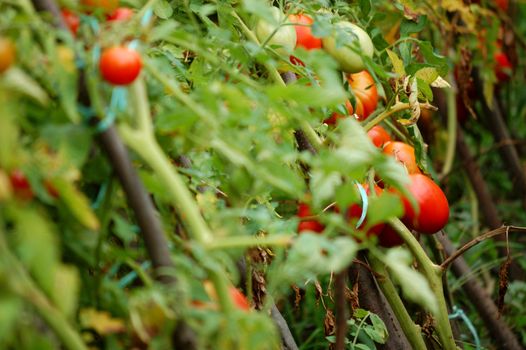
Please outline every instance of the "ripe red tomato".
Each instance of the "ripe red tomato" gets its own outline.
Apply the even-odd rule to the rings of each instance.
[[[415,199],[418,206],[418,212],[414,209],[406,198],[403,198],[405,213],[402,221],[409,227],[419,232],[426,234],[432,234],[438,232],[447,224],[449,217],[449,207],[447,198],[439,186],[430,178],[422,174],[411,174],[408,189]]]
[[[297,229],[298,233],[306,231],[310,231],[314,232],[319,233],[323,232],[325,226],[316,220],[302,220],[298,223],[298,227]],[[305,203],[298,203],[298,212],[297,216],[301,219],[307,217],[314,216],[311,210],[309,205]]]
[[[380,246],[384,247],[389,248],[402,245],[404,242],[403,240],[397,232],[388,224],[386,224],[383,230],[379,233],[378,238],[378,242]]]
[[[10,179],[11,185],[16,196],[21,199],[26,200],[30,200],[33,198],[34,194],[32,190],[31,186],[25,174],[21,170],[17,169],[10,172]]]
[[[94,9],[101,9],[105,11],[105,12],[109,12],[114,10],[118,7],[119,3],[119,0],[81,0],[81,4],[89,8]]]
[[[358,204],[353,204],[347,209],[346,216],[349,221],[354,224],[358,221],[362,214],[362,205]],[[380,223],[375,225],[369,229],[366,233],[366,237],[377,236],[383,229],[386,223]],[[377,195],[381,195],[382,189],[375,185],[374,187]],[[370,190],[367,184],[363,186],[369,196],[370,194]],[[367,220],[367,215],[366,218],[359,228],[363,228],[366,224]]]
[[[391,141],[391,138],[387,131],[382,127],[378,125],[376,125],[368,131],[368,135],[371,140],[375,146],[381,148],[386,144]]]
[[[120,7],[107,16],[107,20],[110,21],[124,21],[128,20],[133,17],[134,13],[134,12],[131,8],[125,7]]]
[[[389,142],[384,145],[383,153],[394,156],[396,160],[402,163],[410,174],[421,173],[416,162],[415,153],[414,148],[406,143],[397,141],[393,142]]]
[[[505,12],[507,12],[509,7],[509,1],[507,0],[495,0],[495,3],[497,6],[498,7]]]
[[[78,15],[71,11],[67,9],[62,9],[61,12],[63,18],[67,26],[74,36],[77,34],[78,29],[80,25],[80,19]]]
[[[249,302],[243,293],[238,289],[232,286],[229,289],[230,296],[234,304],[237,308],[241,310],[248,311],[250,310],[250,304]]]
[[[299,24],[294,26],[296,33],[296,47],[302,47],[308,50],[316,49],[320,49],[322,46],[322,42],[321,38],[313,36],[311,27],[313,23],[313,19],[309,16],[304,14],[297,14],[295,15],[290,15],[288,20],[292,23]]]
[[[11,40],[7,38],[0,37],[0,73],[5,71],[14,63],[16,56],[16,51],[15,46]]]
[[[99,68],[104,79],[110,83],[116,85],[127,85],[133,82],[140,73],[142,65],[142,61],[138,52],[125,46],[114,46],[104,50],[101,56],[99,64]]]
[[[495,69],[495,74],[497,78],[500,82],[504,82],[510,79],[510,76],[512,72],[513,68],[513,66],[505,53],[499,51],[495,53],[494,58],[496,62]]]
[[[362,105],[362,110],[360,113],[358,107],[356,112],[359,121],[364,120],[376,109],[378,101],[378,92],[374,80],[368,71],[364,70],[360,72],[348,75],[347,79],[352,90],[356,98],[356,105],[358,106],[358,102]]]

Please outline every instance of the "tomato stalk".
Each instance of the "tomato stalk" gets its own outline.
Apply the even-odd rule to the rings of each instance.
[[[379,114],[375,117],[369,121],[363,126],[366,131],[369,131],[373,127],[381,122],[385,119],[396,113],[401,111],[411,109],[410,103],[398,102],[392,106],[388,109]],[[419,103],[421,109],[437,110],[435,109],[437,108],[428,103]]]
[[[426,278],[437,302],[438,310],[434,316],[436,323],[435,328],[441,341],[442,348],[446,350],[456,350],[457,348],[453,336],[450,323],[448,317],[449,314],[443,292],[442,276],[443,272],[440,266],[433,263],[417,240],[402,222],[398,219],[391,219],[390,223],[407,245],[416,260],[418,264],[419,268]]]
[[[443,167],[439,176],[439,179],[443,179],[451,171],[453,164],[455,156],[456,148],[457,124],[458,126],[457,113],[457,108],[455,91],[451,88],[445,90],[447,105],[447,132],[448,138],[445,159]],[[453,77],[451,75],[448,80],[453,81]]]
[[[390,305],[399,322],[402,329],[413,349],[418,350],[426,350],[427,348],[421,333],[421,327],[413,322],[399,295],[397,290],[390,278],[384,264],[378,259],[371,254],[369,254],[368,259],[374,271],[382,275],[377,281],[379,286]]]
[[[205,248],[208,250],[212,250],[228,248],[244,248],[258,246],[286,246],[290,245],[295,235],[289,234],[277,234],[275,235],[258,237],[248,236],[236,236],[219,239],[216,239],[205,244]]]
[[[72,350],[83,350],[87,349],[81,337],[69,323],[64,315],[56,308],[42,291],[38,287],[31,278],[25,269],[15,256],[11,253],[4,236],[4,232],[0,231],[0,259],[4,260],[4,266],[9,266],[12,271],[2,276],[8,279],[6,284],[10,290],[33,306],[51,329],[52,329],[65,347]]]

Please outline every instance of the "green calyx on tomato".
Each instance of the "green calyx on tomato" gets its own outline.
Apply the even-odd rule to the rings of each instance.
[[[274,20],[270,23],[263,19],[259,20],[256,25],[255,30],[256,35],[261,44],[264,44],[270,46],[277,46],[276,51],[277,53],[285,55],[293,51],[296,45],[296,31],[293,25],[282,25],[286,18],[284,14],[276,7],[271,7],[272,16]]]
[[[136,79],[140,72],[142,67],[142,62],[140,54],[136,51],[126,46],[115,46],[105,49],[102,53],[99,63],[99,68],[104,80],[115,85],[127,85],[131,83]]]
[[[372,58],[374,51],[374,47],[371,39],[367,33],[363,29],[356,25],[347,21],[343,21],[336,24],[338,30],[334,32],[329,36],[322,39],[323,46],[324,50],[330,54],[339,64],[342,70],[348,73],[356,73],[366,69],[361,55]]]

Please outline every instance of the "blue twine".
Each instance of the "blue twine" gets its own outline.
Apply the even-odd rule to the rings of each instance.
[[[135,50],[138,48],[139,40],[135,39],[131,41],[128,45],[129,48]]]
[[[366,191],[362,185],[360,183],[356,182],[362,201],[362,211],[361,216],[356,225],[357,230],[361,225],[362,225],[365,220],[367,214],[368,206],[368,197]]]
[[[107,191],[108,187],[109,181],[105,181],[102,185],[97,195],[97,197],[95,201],[91,204],[92,209],[98,209],[100,206]]]
[[[153,10],[150,8],[148,8],[145,12],[142,18],[140,23],[143,27],[147,26],[151,19],[153,14]]]
[[[131,271],[120,279],[118,283],[118,286],[122,289],[123,289],[133,282],[137,277],[137,273],[135,271]],[[148,269],[151,265],[149,261],[146,261],[141,264],[141,268],[144,270]]]
[[[481,349],[481,344],[476,329],[470,320],[464,312],[464,311],[456,306],[453,306],[452,309],[453,313],[449,315],[448,316],[449,319],[461,318],[471,333],[473,337],[475,344],[476,349],[479,350]]]
[[[96,127],[96,132],[101,133],[107,130],[114,122],[116,118],[118,113],[126,108],[127,102],[127,89],[123,87],[115,87],[112,91],[110,105],[106,114],[106,117],[99,122]]]

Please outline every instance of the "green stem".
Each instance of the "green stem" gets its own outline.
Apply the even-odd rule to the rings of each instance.
[[[366,123],[365,122],[364,128],[367,132],[373,127],[381,122],[385,119],[398,112],[412,108],[409,103],[398,102],[391,107],[378,115]],[[436,110],[436,108],[428,103],[419,103],[421,109],[425,109]]]
[[[451,171],[453,164],[456,150],[455,148],[456,144],[457,124],[457,113],[456,104],[455,93],[453,89],[449,88],[450,89],[446,89],[447,113],[447,133],[448,137],[446,153],[445,159],[443,167],[439,176],[440,179],[444,178]],[[450,77],[451,81],[454,77]]]
[[[81,337],[69,323],[62,313],[56,308],[52,304],[43,292],[38,288],[22,265],[18,260],[10,251],[5,240],[2,232],[0,232],[0,254],[2,258],[12,270],[8,275],[8,282],[7,284],[12,291],[33,306],[42,318],[55,333],[62,343],[65,348],[73,350],[88,350]]]
[[[450,323],[448,317],[449,313],[447,307],[443,292],[442,275],[443,271],[440,267],[432,262],[424,250],[416,239],[403,223],[398,219],[393,219],[389,222],[401,237],[406,244],[418,263],[420,269],[426,277],[437,302],[438,309],[434,316],[436,323],[435,328],[441,341],[442,349],[447,350],[456,350],[457,348],[453,336]]]
[[[414,350],[426,350],[426,346],[421,333],[421,327],[415,324],[411,318],[400,297],[396,288],[389,277],[388,273],[383,263],[371,254],[369,254],[368,259],[374,271],[382,275],[382,277],[376,279],[380,288],[393,310],[395,316],[396,316],[405,335]]]
[[[230,248],[242,248],[258,246],[287,246],[291,244],[294,235],[284,234],[279,235],[275,235],[258,237],[248,236],[235,236],[212,241],[206,244],[205,249],[212,250]]]

